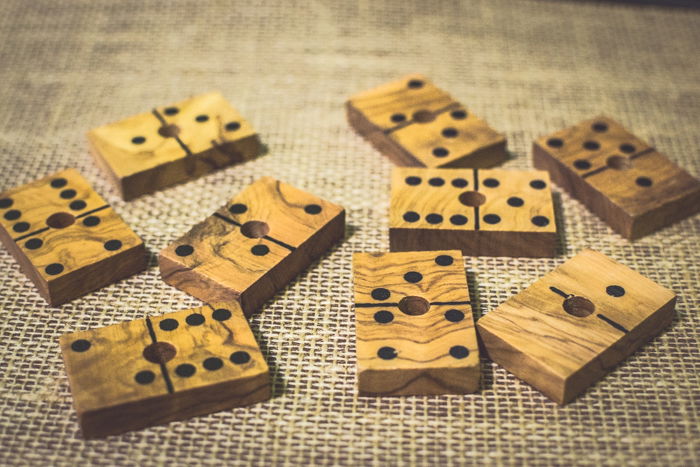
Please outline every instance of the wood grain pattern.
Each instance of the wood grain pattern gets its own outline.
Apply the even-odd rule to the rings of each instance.
[[[345,235],[345,210],[339,206],[269,177],[263,177],[249,186],[218,211],[162,251],[159,258],[160,270],[164,281],[200,299],[211,297],[216,300],[238,300],[247,316],[251,314],[335,243]]]
[[[350,124],[359,134],[369,140],[378,150],[399,166],[451,167],[465,167],[480,168],[493,166],[505,161],[507,157],[505,137],[494,130],[422,75],[412,74],[370,90],[356,94],[346,104],[347,116]]]
[[[478,333],[490,358],[521,379],[535,387],[559,404],[568,403],[670,323],[672,319],[676,299],[675,294],[632,270],[595,251],[586,249],[477,321]]]
[[[258,136],[248,122],[217,91],[193,97],[172,105],[157,108],[150,112],[141,114],[91,130],[87,135],[94,157],[110,175],[124,199],[128,200],[185,181],[194,179],[220,168],[254,158],[262,151]]]
[[[554,182],[561,186],[607,223],[618,233],[628,239],[639,238],[700,211],[700,182],[646,143],[629,132],[622,125],[607,117],[601,116],[538,139],[533,145],[533,158],[535,166],[549,171]]]
[[[390,253],[357,253],[353,256],[354,290],[356,321],[358,384],[360,395],[378,395],[393,396],[419,394],[453,394],[470,393],[478,390],[480,377],[479,354],[467,282],[460,251],[454,250],[445,251]]]
[[[145,269],[147,264],[146,253],[143,242],[75,169],[67,169],[28,184],[0,193],[0,240],[18,262],[23,272],[33,281],[42,297],[52,306],[57,306],[123,278]]]
[[[546,171],[520,171],[496,169],[480,170],[462,169],[408,168],[395,168],[392,175],[392,189],[390,213],[390,250],[395,251],[460,249],[465,256],[554,257],[557,250],[557,233],[549,177]]]
[[[88,439],[106,436],[267,400],[270,396],[269,370],[239,305],[234,302],[212,304],[196,308],[61,336],[60,344],[83,436]]]

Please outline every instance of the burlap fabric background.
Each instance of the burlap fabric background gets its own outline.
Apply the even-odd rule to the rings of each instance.
[[[58,308],[48,308],[7,252],[0,248],[0,418],[0,464],[187,464],[224,462],[228,464],[493,464],[687,465],[700,463],[699,239],[700,217],[687,220],[632,244],[622,239],[565,193],[556,194],[563,254],[555,259],[465,258],[465,264],[479,317],[584,247],[596,248],[679,293],[676,319],[668,329],[570,405],[560,408],[502,369],[484,360],[482,389],[473,396],[362,398],[356,396],[351,267],[352,252],[386,250],[390,163],[347,127],[342,102],[352,93],[416,70],[425,73],[506,135],[513,157],[505,167],[531,168],[530,145],[535,137],[601,112],[612,115],[700,177],[698,122],[700,115],[700,11],[614,4],[560,2],[362,2],[357,6],[319,2],[292,3],[172,1],[163,3],[5,0],[0,4],[0,190],[24,183],[66,167],[77,167],[142,237],[153,255],[260,175],[274,176],[346,206],[348,214],[348,238],[281,291],[251,323],[274,373],[274,396],[271,401],[96,441],[81,440],[57,343],[60,334],[196,306],[199,302],[160,281],[154,257],[148,271]],[[89,128],[195,94],[218,89],[253,122],[270,152],[261,158],[128,203],[121,201],[87,152],[85,133]]]

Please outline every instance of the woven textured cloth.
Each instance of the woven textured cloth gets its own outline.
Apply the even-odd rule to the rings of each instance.
[[[467,396],[357,398],[351,266],[352,252],[388,250],[389,162],[349,129],[342,105],[349,95],[411,72],[422,72],[507,136],[512,157],[504,167],[530,168],[532,139],[603,112],[615,118],[695,175],[700,177],[700,67],[697,54],[700,37],[700,10],[607,3],[486,0],[479,2],[259,2],[133,1],[5,0],[0,3],[0,189],[6,189],[67,167],[77,167],[146,243],[152,255],[149,270],[55,309],[47,306],[5,249],[0,249],[0,464],[73,464],[148,465],[174,463],[387,465],[392,464],[497,464],[700,465],[700,295],[699,215],[630,244],[565,193],[555,193],[562,239],[562,254],[554,259],[464,258],[477,318],[585,247],[597,249],[678,293],[677,317],[669,328],[563,409],[495,364],[484,359],[482,390]],[[344,206],[348,214],[348,237],[277,294],[250,322],[273,372],[274,396],[270,401],[95,441],[82,441],[57,341],[61,334],[196,306],[201,302],[161,282],[154,254],[263,174],[273,176]],[[85,133],[89,128],[210,90],[219,90],[252,122],[270,151],[259,158],[125,204],[88,154]]]

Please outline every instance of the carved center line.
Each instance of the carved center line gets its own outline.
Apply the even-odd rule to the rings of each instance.
[[[267,235],[261,237],[293,252],[297,249],[294,247],[281,241]],[[241,227],[240,223],[223,215],[219,213],[214,213],[214,216],[234,226]]]
[[[396,125],[394,127],[383,130],[384,134],[388,135],[393,132],[399,130],[408,126],[418,124],[412,117],[411,119]],[[435,118],[439,115],[448,111],[452,109],[462,107],[458,102],[454,102],[444,107],[434,111],[430,111]]]
[[[214,213],[214,216],[230,224],[234,225],[238,227],[241,227],[241,224],[234,220],[227,217],[223,215],[218,213]]]
[[[625,333],[626,333],[630,332],[623,326],[611,319],[602,314],[597,314],[596,316],[613,327]]]
[[[49,230],[49,227],[45,227],[21,236],[14,239],[15,242],[18,242],[22,240],[31,236],[33,236],[46,231]]]
[[[588,172],[581,175],[581,177],[585,179],[586,178],[595,175],[611,168],[606,165]],[[629,157],[630,160],[643,156],[656,150],[654,149],[656,148],[650,147],[636,154]]]
[[[475,206],[474,208],[475,224],[475,229],[476,231],[480,230],[480,221],[479,206]],[[478,169],[474,169],[474,191],[478,192],[479,186],[479,184]]]
[[[360,308],[383,307],[398,307],[399,303],[392,302],[380,303],[364,303],[355,303],[355,307]],[[444,302],[430,302],[430,306],[453,305],[457,306],[460,305],[471,305],[471,301],[448,301]]]
[[[180,139],[178,135],[172,136],[178,143],[185,152],[187,156],[192,156],[193,154],[185,143]],[[162,125],[167,126],[168,124],[162,115],[155,109],[153,109],[152,112],[155,117],[160,121]]]
[[[654,147],[650,147],[640,152],[629,157],[629,159],[635,159],[642,156],[652,152],[656,150],[655,149]]]
[[[81,218],[96,212],[109,208],[111,206],[108,204],[103,206],[102,206],[89,211],[87,211],[76,216],[74,217],[78,218]]]
[[[629,331],[623,326],[611,319],[602,314],[599,313],[595,315],[603,321],[615,328],[623,332],[628,333]],[[561,290],[555,287],[551,286],[550,289],[553,292],[565,298],[570,298],[572,295],[567,294]]]
[[[174,391],[173,386],[165,363],[160,363],[161,371],[168,391],[171,395]],[[153,344],[156,344],[158,341],[151,322],[150,318],[146,318],[145,320],[147,328]]]
[[[570,296],[570,295],[555,287],[551,286],[550,289],[553,292],[563,297],[564,298],[569,298]]]
[[[355,306],[358,308],[382,307],[398,307],[399,303],[392,303],[386,302],[388,303],[355,303]]]
[[[50,227],[45,227],[13,239],[16,243],[22,240],[36,235],[44,232],[50,229]],[[111,207],[108,204],[84,213],[74,216],[76,219],[84,217],[88,215],[105,209]]]

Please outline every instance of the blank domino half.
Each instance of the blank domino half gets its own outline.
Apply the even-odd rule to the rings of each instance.
[[[601,116],[538,139],[533,145],[533,158],[535,167],[549,171],[553,181],[583,203],[614,230],[625,238],[636,239],[694,214],[700,211],[700,182],[645,142],[635,136],[614,120]]]
[[[20,264],[22,271],[33,281],[42,297],[52,306],[56,306],[138,272],[146,268],[147,258],[143,242],[123,221],[119,216],[75,169],[67,169],[31,183],[0,193],[0,240]]]
[[[667,326],[673,318],[676,297],[674,293],[600,253],[586,249],[477,321],[478,333],[491,359],[560,404],[568,403]]]
[[[353,258],[354,288],[356,319],[356,340],[359,394],[369,396],[392,396],[422,394],[462,394],[478,391],[480,377],[479,354],[467,282],[460,251],[445,251],[386,253],[356,253]]]
[[[466,256],[554,257],[557,251],[557,232],[548,172],[531,170],[523,171],[495,169],[480,170],[469,169],[395,168],[393,174],[390,213],[390,251],[460,249]]]
[[[164,281],[202,300],[239,301],[246,315],[252,314],[267,300],[345,235],[345,210],[339,206],[269,177],[263,177],[250,185],[223,207],[162,251],[159,257],[160,270]]]
[[[97,329],[61,335],[60,345],[82,433],[85,438],[102,437],[263,401],[270,398],[269,370],[238,303],[214,303],[206,306],[113,325]]]
[[[353,96],[346,104],[348,121],[355,131],[369,141],[383,154],[399,166],[451,167],[491,167],[507,160],[506,138],[494,130],[446,93],[437,87],[423,75],[413,74]]]
[[[112,178],[123,199],[128,200],[185,181],[194,179],[217,169],[253,158],[261,152],[259,137],[248,122],[217,91],[193,97],[172,105],[156,108],[151,111],[93,129],[87,135],[94,156]]]

